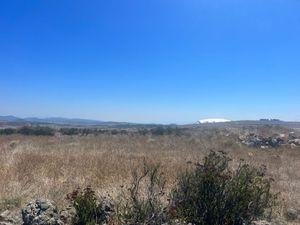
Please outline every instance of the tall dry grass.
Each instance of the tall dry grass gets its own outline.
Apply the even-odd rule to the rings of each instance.
[[[285,148],[264,150],[248,148],[239,143],[231,135],[227,136],[215,130],[208,130],[195,133],[188,136],[161,136],[121,135],[110,135],[88,136],[83,137],[75,136],[36,137],[32,136],[0,136],[0,200],[7,202],[17,202],[21,205],[33,198],[42,197],[52,199],[60,206],[65,205],[65,195],[79,186],[83,187],[91,184],[99,194],[109,194],[114,197],[120,193],[122,187],[129,183],[131,170],[136,167],[142,166],[144,157],[149,162],[160,163],[167,180],[169,189],[175,181],[178,173],[182,172],[189,166],[191,162],[195,163],[199,161],[211,150],[222,150],[228,153],[233,159],[233,166],[237,166],[241,157],[248,163],[258,166],[263,164],[267,166],[269,176],[274,177],[274,192],[281,192],[280,198],[282,209],[290,207],[300,209],[300,149]]]

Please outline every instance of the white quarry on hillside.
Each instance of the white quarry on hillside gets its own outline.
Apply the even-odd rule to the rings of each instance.
[[[213,118],[209,119],[205,119],[197,121],[201,124],[206,123],[218,123],[231,122],[231,120],[219,118]]]

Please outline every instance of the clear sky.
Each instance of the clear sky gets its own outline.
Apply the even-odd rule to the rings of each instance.
[[[116,121],[180,123],[191,122],[204,118],[218,117],[236,120],[243,119],[276,118],[287,120],[300,120],[300,0],[117,0],[69,0],[8,0],[0,2],[0,115],[32,116],[45,117],[53,116],[74,117]]]

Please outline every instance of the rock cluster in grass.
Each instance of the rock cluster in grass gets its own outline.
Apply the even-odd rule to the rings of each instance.
[[[59,214],[57,209],[51,201],[43,199],[38,199],[40,200],[33,201],[27,204],[25,208],[22,209],[22,217],[24,224],[25,225],[62,225],[63,223],[60,218],[60,214]]]
[[[49,200],[43,199],[39,199],[29,203],[23,208],[21,212],[14,210],[15,211],[6,210],[0,213],[0,225],[70,225],[74,223],[74,218],[76,218],[76,210],[72,207],[67,207],[59,212],[53,202]],[[257,221],[252,223],[251,225],[285,225],[287,224],[285,220],[277,219],[271,222],[263,220]],[[288,209],[285,216],[288,221],[298,221],[299,217],[299,211],[292,209]],[[177,220],[173,220],[166,223],[162,225],[194,225]],[[108,202],[108,204],[105,204],[103,209],[107,212],[106,216],[110,216],[112,209],[111,202]]]
[[[294,132],[290,132],[288,135],[284,134],[276,134],[272,136],[264,136],[258,135],[254,133],[250,133],[245,135],[241,135],[240,134],[239,139],[241,142],[249,147],[254,147],[264,149],[272,148],[276,148],[282,146],[290,146],[291,148],[295,148],[300,147],[300,137],[297,137]]]

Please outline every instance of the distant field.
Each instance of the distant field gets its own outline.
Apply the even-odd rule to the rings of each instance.
[[[81,136],[68,136],[62,135],[50,136],[30,136],[16,135],[0,136],[0,200],[8,202],[16,202],[21,205],[33,198],[43,197],[52,199],[62,207],[65,203],[65,195],[79,186],[83,187],[91,184],[100,194],[107,193],[113,196],[118,195],[122,190],[121,186],[128,184],[130,179],[130,171],[134,168],[142,165],[144,158],[151,162],[160,163],[167,178],[168,188],[173,184],[178,173],[183,171],[189,166],[191,162],[195,163],[199,161],[211,150],[222,150],[228,153],[233,159],[233,166],[237,166],[241,158],[246,162],[256,166],[267,165],[268,175],[274,177],[274,192],[281,192],[280,196],[282,209],[290,207],[300,209],[300,149],[292,149],[287,147],[265,150],[249,148],[234,139],[240,130],[236,128],[232,129],[232,133],[225,129],[215,129],[203,128],[181,135],[161,135],[121,134],[113,135],[109,134]],[[257,132],[272,132],[272,130],[262,130],[258,129]],[[285,127],[279,132],[288,132]]]

